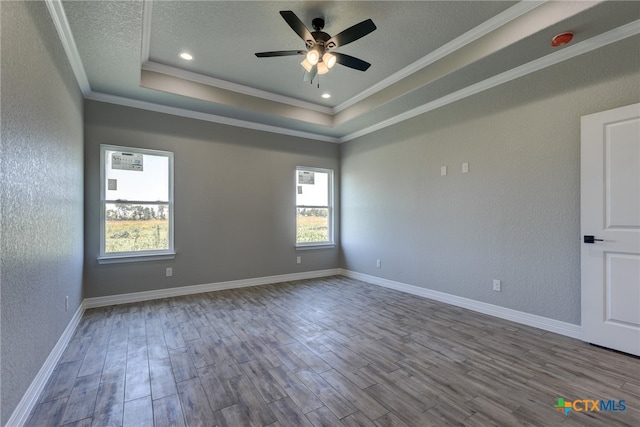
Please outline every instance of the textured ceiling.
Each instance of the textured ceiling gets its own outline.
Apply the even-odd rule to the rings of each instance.
[[[514,2],[450,2],[401,2],[399,7],[398,2],[328,2],[325,7],[318,2],[302,3],[280,2],[162,2],[153,3],[149,60],[233,82],[324,105],[336,106],[384,78],[403,68],[511,6]],[[311,20],[317,16],[326,18],[324,31],[332,35],[370,17],[377,26],[377,30],[363,38],[336,50],[372,62],[372,66],[366,73],[339,66],[320,78],[320,89],[302,80],[304,69],[300,66],[301,56],[256,59],[254,52],[304,49],[304,42],[291,29],[279,14],[279,10],[292,10],[311,29]],[[187,63],[176,55],[182,50],[190,50],[196,59]],[[320,96],[324,91],[332,94],[331,99],[325,101]]]
[[[86,74],[88,81],[83,89],[87,97],[175,113],[230,124],[333,141],[346,140],[404,119],[525,74],[640,33],[640,2],[596,1],[547,2],[469,1],[297,1],[293,2],[247,1],[63,1],[58,13],[59,28],[77,48],[75,61]],[[325,17],[324,31],[332,35],[371,17],[378,30],[335,51],[355,56],[373,64],[365,73],[338,65],[311,84],[303,81],[302,56],[258,58],[253,53],[263,51],[304,49],[304,43],[279,15],[280,10],[291,10],[311,29],[312,18]],[[551,48],[550,39],[560,31],[574,31],[574,42],[562,48]],[[195,56],[191,62],[180,59],[178,53],[187,50]],[[67,51],[74,63],[74,46]],[[326,92],[332,95],[327,101],[319,96]]]

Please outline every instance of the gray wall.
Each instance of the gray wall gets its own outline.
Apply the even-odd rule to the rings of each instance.
[[[579,57],[568,64],[560,64],[399,124],[341,145],[342,210],[341,214],[343,266],[350,270],[576,324],[580,324],[580,116],[640,101],[638,36]],[[503,292],[492,291],[492,279],[503,280]],[[461,162],[469,162],[469,174],[461,174]],[[441,165],[448,165],[448,176],[440,177]],[[376,269],[375,260],[382,259],[382,269]]]
[[[4,2],[0,3],[1,23],[1,103],[2,115],[0,155],[0,207],[1,377],[1,426],[6,423],[81,303],[82,297],[83,225],[83,147],[82,140],[83,100],[44,3],[38,2]],[[69,295],[69,311],[65,312],[63,298]]]
[[[87,297],[94,297],[160,289],[334,268],[339,266],[339,248],[295,251],[295,169],[297,165],[330,168],[338,172],[339,145],[232,127],[88,100],[85,107],[85,192],[86,208],[85,291]],[[173,151],[175,158],[175,260],[99,265],[96,260],[99,252],[99,144],[110,144]],[[165,267],[173,267],[173,277],[165,278]],[[296,264],[296,256],[302,256],[302,264]]]

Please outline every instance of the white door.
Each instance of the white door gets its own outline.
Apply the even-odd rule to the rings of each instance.
[[[582,336],[584,341],[640,356],[640,104],[632,105],[581,117],[581,230],[583,238],[581,254],[581,289]]]

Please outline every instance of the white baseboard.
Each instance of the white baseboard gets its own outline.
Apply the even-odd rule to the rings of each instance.
[[[20,401],[5,426],[22,426],[26,423],[31,412],[35,406],[50,377],[63,354],[68,344],[71,340],[81,320],[85,310],[84,302],[79,307],[63,332],[61,336]]]
[[[93,308],[144,301],[178,296],[195,294],[230,289],[279,283],[283,282],[324,277],[341,274],[341,269],[330,269],[305,272],[254,278],[230,281],[163,289],[100,297],[88,298],[84,300],[85,308]]]
[[[503,307],[420,287],[373,276],[348,270],[341,269],[341,274],[347,277],[352,278],[376,285],[396,290],[442,302],[492,316],[537,328],[573,338],[581,339],[581,326],[577,325]]]

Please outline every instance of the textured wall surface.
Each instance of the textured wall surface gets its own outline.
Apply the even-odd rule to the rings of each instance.
[[[85,291],[87,297],[93,297],[301,272],[337,268],[339,260],[338,248],[295,251],[295,167],[299,165],[328,168],[338,171],[339,145],[243,129],[87,100],[85,111],[86,212]],[[98,265],[97,258],[99,251],[99,144],[106,144],[174,151],[175,188],[175,260]],[[173,267],[173,277],[165,277],[165,267]],[[302,264],[296,264],[296,256],[302,256]]]
[[[580,116],[636,102],[640,99],[638,36],[580,57],[570,64],[560,64],[408,121],[341,145],[341,217],[342,265],[350,270],[468,298],[575,324],[580,324]],[[492,292],[492,279],[502,280],[502,293]],[[469,174],[461,174],[462,162],[469,162]],[[448,175],[440,177],[440,168],[448,165]],[[376,259],[382,259],[382,268],[376,268]]]
[[[1,100],[2,116],[0,156],[0,211],[1,383],[1,426],[5,424],[81,303],[82,296],[83,228],[83,100],[44,3],[38,2],[4,2],[0,3],[1,21]],[[69,310],[65,312],[64,297],[69,295]]]

